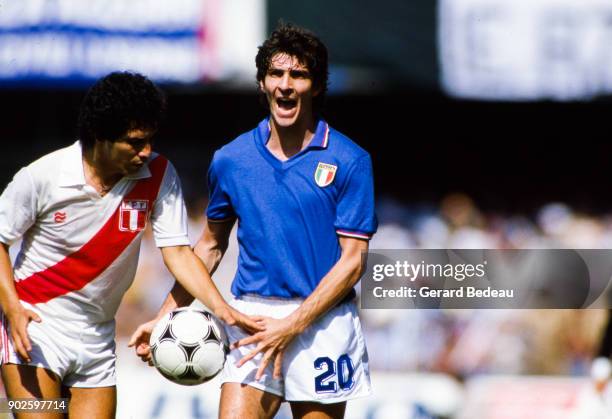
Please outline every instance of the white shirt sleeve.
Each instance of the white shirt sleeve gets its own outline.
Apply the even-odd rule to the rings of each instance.
[[[27,168],[23,168],[16,173],[13,179],[8,185],[0,197],[0,242],[10,245],[16,241],[35,223],[37,215],[37,204],[38,198],[34,182]]]
[[[180,182],[175,169],[169,161],[168,163],[165,174],[161,185],[157,200],[155,202],[151,217],[155,242],[157,247],[164,247],[184,245],[190,245],[188,234],[188,223],[187,214],[182,194]]]

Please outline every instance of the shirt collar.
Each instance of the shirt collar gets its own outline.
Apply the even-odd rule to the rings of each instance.
[[[314,135],[308,147],[321,148],[325,149],[328,145],[329,141],[329,127],[327,123],[323,119],[319,119]]]
[[[314,135],[306,149],[313,148],[320,148],[324,149],[328,147],[329,141],[329,125],[323,119],[319,119],[317,123]],[[269,139],[270,135],[270,123],[269,117],[260,122],[258,129],[260,136],[263,145],[265,145]]]
[[[58,183],[60,187],[67,187],[84,185],[86,184],[83,166],[82,148],[80,142],[78,140],[70,146],[66,148],[66,153],[63,159],[60,173]],[[151,177],[151,173],[148,167],[148,164],[144,164],[138,171],[133,174],[126,175],[125,178],[133,180],[141,179]],[[157,157],[157,153],[153,153],[150,160],[152,160]]]
[[[70,146],[66,148],[66,154],[64,155],[58,181],[59,186],[64,187],[77,186],[86,184],[83,170],[81,145],[78,140]]]

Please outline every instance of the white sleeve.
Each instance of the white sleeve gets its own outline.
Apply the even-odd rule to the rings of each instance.
[[[36,220],[37,210],[37,202],[38,198],[33,180],[27,168],[23,168],[16,173],[13,179],[8,185],[0,197],[0,242],[10,245],[16,241],[33,225]]]
[[[155,242],[157,247],[164,247],[184,245],[190,245],[188,234],[188,223],[187,214],[182,194],[180,182],[175,169],[169,161],[168,163],[165,174],[161,185],[157,200],[156,199],[151,217]]]

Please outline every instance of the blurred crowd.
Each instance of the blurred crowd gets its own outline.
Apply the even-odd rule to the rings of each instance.
[[[599,347],[608,312],[602,309],[574,310],[382,310],[361,310],[361,316],[370,355],[370,364],[373,369],[387,371],[443,372],[464,379],[479,373],[585,375]],[[389,199],[381,199],[376,203],[380,226],[370,245],[371,249],[450,248],[501,249],[568,248],[599,249],[612,248],[612,215],[598,216],[578,213],[563,203],[550,203],[531,215],[504,215],[481,212],[469,197],[463,194],[450,194],[437,205],[424,205],[412,208]],[[127,337],[141,322],[152,319],[174,282],[165,267],[148,231],[143,241],[140,264],[134,285],[126,295],[117,317],[118,337]],[[235,271],[238,250],[234,231],[229,248],[220,267],[213,276],[222,293],[229,298],[229,287]],[[203,227],[203,202],[192,209],[190,232],[192,244],[198,239]]]

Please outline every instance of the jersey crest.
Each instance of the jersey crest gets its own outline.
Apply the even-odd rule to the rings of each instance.
[[[319,162],[314,176],[316,184],[321,187],[325,187],[329,185],[333,182],[337,170],[337,166],[320,162]]]
[[[142,231],[146,226],[149,204],[148,200],[135,200],[125,199],[121,202],[119,221],[119,230],[124,231]]]

